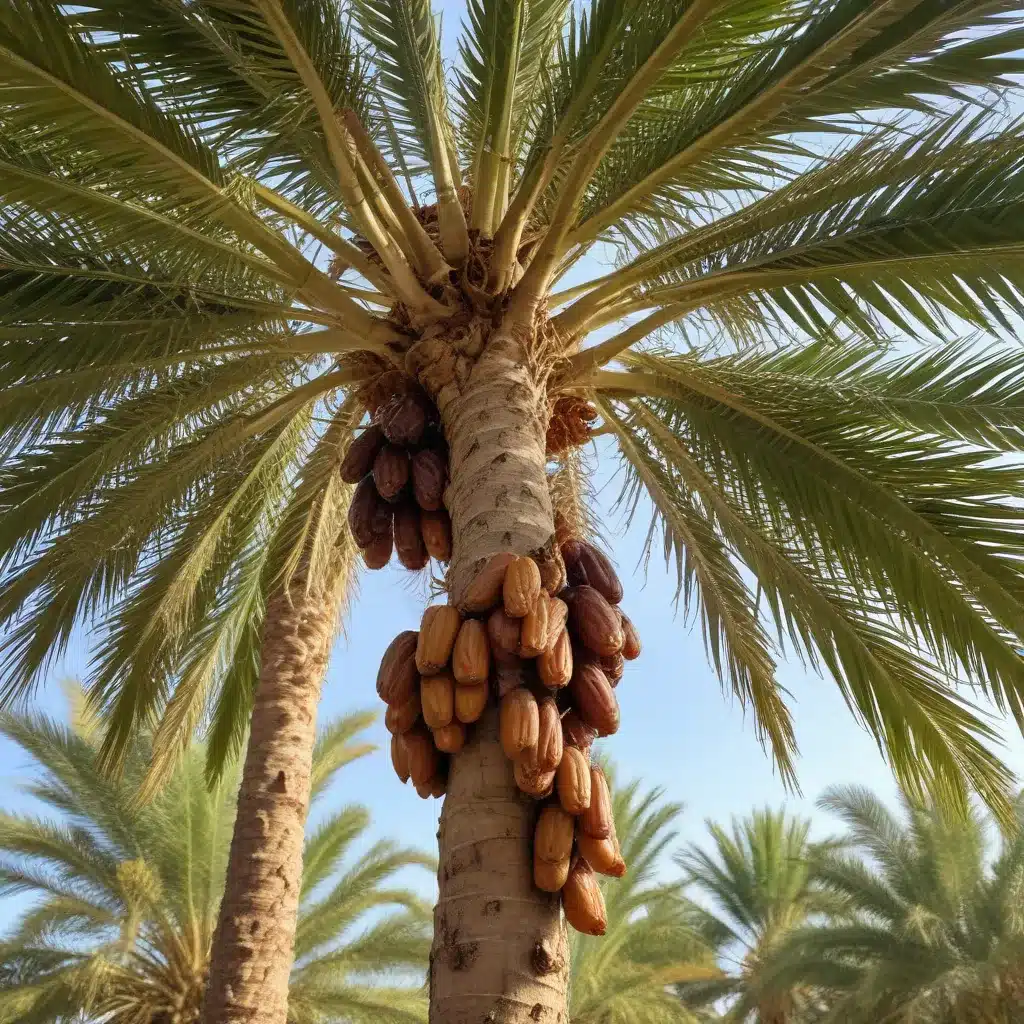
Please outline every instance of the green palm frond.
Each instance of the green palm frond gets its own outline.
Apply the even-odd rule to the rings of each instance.
[[[258,4],[244,0],[204,3],[202,8],[157,0],[141,0],[129,9],[118,3],[101,0],[73,13],[73,21],[100,40],[117,39],[99,50],[116,71],[126,51],[137,66],[157,75],[152,88],[162,105],[174,106],[175,116],[188,119],[194,131],[219,150],[230,154],[232,166],[247,174],[264,178],[272,167],[273,184],[301,205],[320,214],[343,215],[337,201],[336,180],[317,114],[279,42],[260,15]],[[310,3],[285,1],[281,6],[307,52],[336,109],[367,115],[373,98],[373,77],[338,5],[328,0]]]
[[[2,591],[7,616],[18,617],[4,647],[21,681],[42,673],[79,618],[108,602],[112,580],[134,576],[129,595],[110,611],[110,632],[101,650],[92,699],[111,710],[108,756],[114,764],[135,729],[151,720],[171,696],[170,679],[179,684],[160,735],[160,750],[181,749],[222,673],[244,672],[253,659],[225,657],[244,636],[253,637],[253,613],[300,551],[309,551],[314,574],[329,562],[332,572],[352,563],[352,546],[336,547],[348,490],[332,475],[351,416],[317,442],[311,419],[319,397],[341,373],[297,385],[295,360],[263,359],[263,372],[251,357],[172,378],[148,392],[118,402],[98,425],[84,425],[45,449],[28,450],[10,462],[3,493],[12,510],[5,545],[8,559],[22,557],[22,574],[7,576]],[[291,479],[308,458],[295,500],[317,505],[312,525],[297,535],[288,525],[303,506],[286,502]],[[241,738],[239,727],[222,736],[210,748],[224,754]],[[54,545],[42,544],[71,515],[76,523]],[[187,495],[195,495],[189,514],[176,519],[178,504]],[[244,716],[248,701],[232,701],[232,716]],[[231,417],[227,414],[240,387],[246,397]],[[155,765],[154,784],[165,765],[161,757]],[[93,557],[96,551],[107,552],[98,567]]]
[[[840,202],[828,204],[801,222],[791,222],[776,235],[753,236],[728,252],[708,256],[728,273],[780,274],[763,279],[765,292],[801,327],[814,325],[812,306],[863,332],[871,329],[870,321],[850,305],[853,298],[908,331],[915,320],[928,329],[941,329],[937,319],[944,309],[983,328],[1006,328],[1007,314],[1021,312],[1012,287],[1021,241],[1012,228],[1001,230],[1018,201],[1020,151],[1014,135],[1001,134],[963,152],[955,143],[940,148],[948,166],[929,158],[916,176],[887,173],[891,158],[903,155],[899,147],[875,164],[870,153],[857,152],[874,182],[889,181],[890,185],[870,198],[863,193],[843,204],[844,181],[835,181]],[[869,264],[886,267],[881,288]],[[931,138],[922,139],[926,154]]]
[[[852,341],[844,345],[812,344],[771,353],[748,352],[743,358],[716,361],[730,390],[753,402],[765,400],[772,393],[785,392],[784,402],[807,409],[857,406],[859,415],[871,424],[894,424],[903,429],[1007,452],[1020,444],[1024,421],[1024,388],[1019,383],[1024,370],[1024,358],[1017,349],[982,344],[977,338],[901,353],[884,351],[867,342]]]
[[[368,988],[359,986],[323,986],[315,988],[312,996],[308,997],[301,986],[289,994],[289,1014],[294,1017],[296,1024],[319,1024],[326,1014],[328,1019],[342,1019],[360,1024],[420,1024],[427,1019],[425,1003],[422,997],[405,989]]]
[[[281,510],[279,524],[272,537],[266,581],[268,585],[289,581],[302,560],[310,579],[322,579],[330,571],[340,571],[343,579],[352,573],[355,546],[342,524],[348,509],[352,488],[341,481],[337,470],[363,416],[363,410],[355,398],[347,395],[306,457],[301,474],[295,480],[290,498]]]
[[[4,450],[39,450],[48,438],[75,422],[91,423],[107,414],[127,421],[133,419],[131,434],[139,448],[144,448],[139,427],[146,422],[145,407],[149,406],[157,437],[167,432],[166,417],[157,420],[155,412],[162,395],[180,394],[186,415],[217,407],[217,394],[231,396],[224,386],[232,375],[239,380],[245,367],[252,366],[257,389],[289,364],[288,339],[273,331],[260,332],[261,314],[218,317],[186,316],[154,317],[133,322],[78,324],[63,331],[56,324],[52,333],[62,333],[68,344],[54,347],[79,350],[52,357],[12,340],[7,346],[4,376],[19,381],[6,388],[1,424]],[[202,345],[204,338],[219,339],[227,332],[236,333],[240,344],[224,348]],[[116,336],[123,347],[119,352],[110,340],[113,329],[123,331]],[[97,461],[100,445],[98,437],[89,458]],[[105,451],[113,456],[113,444],[107,444]],[[253,339],[250,346],[241,340],[245,335]],[[186,349],[179,354],[167,354],[182,346]],[[21,327],[9,333],[27,333]],[[82,365],[91,354],[90,365]]]
[[[832,1009],[821,1017],[825,1021],[866,1021],[882,1015],[942,1024],[980,1013],[994,1020],[1010,1020],[1018,999],[1019,961],[1024,942],[1016,901],[1019,897],[1019,873],[1024,849],[1018,820],[1004,835],[995,860],[988,855],[984,821],[976,812],[954,817],[938,809],[905,799],[900,817],[893,814],[873,794],[859,787],[839,787],[827,791],[820,804],[839,815],[850,831],[844,850],[816,857],[813,869],[821,884],[842,899],[846,912],[844,919],[821,922],[797,931],[777,951],[767,971],[779,982],[811,984],[826,993]]]
[[[615,273],[558,318],[567,331],[652,307],[658,311],[589,355],[603,362],[615,356],[617,345],[689,314],[728,325],[762,325],[826,336],[841,326],[875,338],[891,335],[893,325],[907,333],[926,331],[948,337],[954,322],[965,321],[985,330],[1005,331],[1021,309],[1017,277],[1021,245],[1012,211],[1019,199],[1021,153],[1015,129],[985,132],[986,119],[942,119],[931,130],[919,129],[903,142],[868,137],[843,155],[826,157],[786,186],[732,214],[658,246]]]
[[[686,880],[711,908],[703,911],[702,933],[714,943],[720,963],[729,965],[723,977],[678,985],[676,991],[685,1004],[696,1010],[729,998],[729,1020],[754,1020],[764,1024],[773,1019],[773,1011],[800,1015],[800,1008],[809,1009],[807,993],[775,981],[764,965],[772,962],[773,951],[808,922],[826,915],[843,913],[843,904],[815,874],[816,859],[833,845],[831,841],[812,843],[809,838],[810,822],[782,811],[763,809],[733,821],[729,829],[709,820],[710,846],[692,842],[675,858],[685,872]]]
[[[622,220],[669,208],[677,197],[675,189],[706,194],[722,187],[730,176],[760,174],[777,151],[779,170],[784,172],[794,133],[846,132],[876,111],[928,112],[955,100],[970,105],[980,91],[1009,87],[1020,68],[1018,24],[1011,18],[1012,4],[1004,1],[937,4],[921,0],[887,0],[878,4],[857,0],[837,0],[831,4],[786,4],[792,23],[769,34],[752,34],[759,44],[745,61],[723,73],[692,76],[657,112],[658,131],[633,141],[627,131],[622,153],[609,155],[621,165],[632,165],[633,175],[614,178],[614,186],[595,198],[589,216],[569,238],[575,243],[590,241]]]
[[[471,154],[474,191],[472,226],[490,235],[501,220],[508,203],[512,179],[528,129],[542,113],[537,109],[542,93],[542,74],[553,52],[567,8],[567,0],[473,0],[467,6],[467,23],[460,38],[459,103],[463,147]]]
[[[139,80],[117,77],[85,43],[68,31],[55,6],[38,0],[17,0],[8,6],[0,23],[0,72],[12,98],[4,110],[5,125],[17,137],[19,131],[56,151],[71,141],[61,137],[73,111],[79,119],[73,135],[88,155],[104,152],[109,167],[128,177],[150,175],[152,189],[165,189],[192,201],[215,201],[224,179],[214,154],[190,131],[168,113],[163,112]],[[111,133],[119,140],[120,152],[110,150]],[[49,126],[45,134],[39,135],[41,125]]]
[[[91,560],[95,551],[106,551],[123,567],[121,573],[132,571],[174,503],[221,465],[224,457],[241,452],[260,454],[295,422],[295,416],[308,416],[310,404],[328,387],[316,380],[246,415],[239,415],[205,428],[198,425],[194,435],[168,447],[159,463],[139,460],[130,478],[97,508],[94,499],[91,517],[77,521],[74,528],[62,536],[58,547],[45,549],[3,588],[3,615],[6,620],[18,613],[28,598],[42,588],[58,592],[66,587],[68,613],[74,618],[81,600],[97,600],[98,566]],[[183,529],[193,529],[217,506],[217,495],[213,491],[207,504],[198,508]],[[55,629],[59,619],[56,615],[50,629]],[[123,471],[123,467],[115,464],[110,469]]]
[[[233,488],[230,501],[218,502],[202,520],[175,541],[154,572],[143,574],[140,587],[116,613],[108,640],[99,648],[93,687],[94,702],[106,704],[107,739],[103,751],[106,764],[114,765],[140,723],[151,721],[158,709],[163,708],[155,749],[150,788],[159,784],[177,752],[185,748],[205,709],[207,696],[224,664],[222,650],[203,645],[204,658],[177,681],[172,694],[157,687],[174,676],[171,659],[191,638],[199,639],[204,626],[222,637],[234,632],[221,604],[244,598],[247,580],[234,578],[234,571],[245,565],[250,551],[260,543],[262,528],[282,498],[278,488],[286,475],[275,462],[283,457],[293,462],[295,437],[307,424],[294,425],[291,438],[282,432],[252,466],[247,459],[241,466],[247,477]],[[258,500],[250,495],[243,515],[232,515],[232,502],[245,499],[252,487],[260,488]]]
[[[908,788],[932,785],[964,807],[963,771],[1005,817],[1008,777],[986,747],[995,736],[964,702],[949,692],[949,676],[982,686],[1001,709],[1021,716],[1020,668],[1021,615],[1016,514],[1003,497],[1019,490],[1015,465],[990,466],[992,455],[1013,449],[1017,381],[1006,376],[1008,353],[966,353],[962,345],[923,356],[883,358],[855,347],[718,357],[638,355],[629,359],[630,372],[599,375],[602,408],[632,472],[662,482],[653,492],[667,497],[656,505],[671,544],[686,547],[688,557],[715,548],[695,545],[670,495],[688,494],[722,555],[713,582],[732,581],[735,607],[746,608],[745,618],[718,616],[721,643],[741,652],[765,613],[794,648],[830,670]],[[768,723],[787,720],[770,701],[774,689],[769,668],[764,688],[740,687]],[[858,396],[845,405],[840,392],[861,358],[869,359]],[[764,605],[755,616],[737,566],[752,570]],[[805,405],[800,396],[806,376],[837,388]],[[750,391],[730,368],[757,366]],[[635,373],[645,383],[632,392],[628,383]],[[707,591],[702,582],[700,596],[707,616]]]
[[[522,0],[474,0],[467,5],[468,24],[460,41],[462,121],[466,135],[465,144],[473,156],[474,206],[471,227],[492,232],[494,208],[502,162],[508,167],[511,162],[511,138],[517,88],[522,89],[520,61],[527,26],[533,18],[532,6]]]
[[[173,265],[174,249],[169,260],[149,254],[141,261],[128,249],[110,250],[107,237],[94,238],[95,254],[82,254],[82,241],[69,223],[63,222],[58,230],[43,232],[29,219],[4,231],[0,316],[13,341],[20,339],[17,330],[37,317],[53,330],[60,330],[62,315],[67,328],[102,321],[116,324],[121,319],[134,326],[143,321],[187,313],[220,316],[263,313],[263,319],[286,319],[293,313],[285,296],[268,290],[258,276],[240,274],[183,278],[180,266]]]
[[[0,419],[4,459],[0,551],[5,699],[25,693],[63,648],[75,624],[88,617],[104,622],[92,699],[111,713],[105,763],[116,765],[135,730],[164,716],[150,789],[158,784],[206,711],[211,711],[211,778],[245,732],[265,599],[304,556],[315,568],[351,565],[352,549],[338,542],[349,493],[333,473],[351,417],[326,433],[317,426],[327,401],[360,376],[329,365],[347,347],[342,337],[361,324],[371,333],[356,340],[364,350],[380,323],[329,279],[280,231],[277,219],[258,216],[224,163],[226,139],[207,133],[218,101],[234,105],[241,121],[259,105],[254,96],[212,99],[207,118],[185,119],[178,101],[213,53],[236,56],[225,89],[257,50],[253,73],[287,84],[290,106],[305,105],[298,76],[251,5],[224,3],[204,12],[156,3],[143,5],[169,36],[164,58],[187,52],[186,40],[206,40],[180,79],[154,55],[155,39],[128,11],[136,51],[108,49],[112,8],[67,12],[44,0],[18,0],[0,19],[0,78],[10,86],[0,176],[7,211],[0,251],[0,372],[11,396]],[[352,46],[329,6],[298,5],[294,27],[336,101],[358,86],[358,67],[333,60]],[[311,323],[326,326],[317,338],[305,333]]]
[[[175,205],[189,208],[194,217],[211,216],[254,240],[258,240],[294,269],[308,266],[306,259],[240,207],[224,191],[225,177],[214,154],[193,131],[160,107],[143,86],[141,76],[118,78],[92,50],[67,31],[57,10],[44,0],[18,0],[0,21],[0,79],[15,99],[5,107],[4,120],[7,131],[32,137],[33,145],[45,145],[52,159],[67,152],[68,144],[85,149],[85,160],[102,158],[105,172],[119,174],[130,184],[175,197]],[[45,136],[36,130],[41,123],[48,126]]]
[[[48,0],[19,0],[0,24],[0,78],[19,98],[4,111],[6,129],[65,166],[100,165],[104,177],[151,203],[163,204],[191,224],[211,218],[235,234],[238,239],[259,249],[314,303],[345,310],[353,324],[373,327],[373,319],[294,245],[244,205],[234,191],[217,154],[188,122],[160,103],[141,70],[129,65],[128,74],[116,72],[88,42],[74,34],[66,15]]]
[[[436,189],[441,240],[445,257],[456,266],[463,263],[468,253],[467,227],[462,203],[457,191],[462,183],[454,132],[451,126],[447,89],[441,57],[439,34],[430,0],[356,0],[354,11],[360,31],[374,46],[378,70],[378,86],[387,104],[384,116],[398,134],[404,148],[428,162]]]
[[[230,279],[236,278],[241,270],[250,269],[271,283],[287,284],[290,278],[272,263],[232,244],[212,231],[208,223],[195,226],[147,207],[138,202],[58,177],[59,167],[45,158],[45,153],[29,152],[12,140],[8,140],[0,160],[0,192],[5,202],[20,211],[20,219],[52,239],[76,235],[78,240],[91,237],[102,242],[97,248],[133,251],[145,254],[155,250],[174,258],[169,274],[172,280],[183,269],[201,277],[213,269]]]
[[[221,782],[210,789],[204,777],[205,751],[193,744],[176,763],[153,801],[140,805],[135,790],[146,776],[152,751],[149,733],[138,733],[126,754],[123,778],[113,783],[96,768],[96,743],[44,716],[2,715],[0,731],[32,757],[38,771],[28,791],[42,803],[47,817],[0,814],[0,898],[19,892],[36,898],[15,920],[3,943],[0,976],[0,1020],[10,1024],[117,1013],[147,1016],[174,1010],[196,1020],[205,981],[205,964],[216,921],[231,834],[238,760],[228,762]],[[350,847],[365,835],[370,819],[360,808],[341,808],[307,842],[304,913],[320,922],[326,950],[304,956],[292,974],[297,1004],[310,1014],[329,1014],[350,1003],[359,1013],[376,1004],[383,1019],[423,1020],[424,1000],[415,984],[403,987],[404,978],[424,970],[428,948],[428,918],[412,896],[385,888],[394,872],[425,860],[413,851],[379,850],[354,860]],[[359,739],[372,717],[361,713],[329,722],[320,732],[312,767],[322,796],[338,770],[371,749]],[[332,886],[318,895],[317,887],[340,877],[358,886],[357,899]]]
[[[736,44],[750,31],[766,30],[766,21],[756,15],[766,7],[740,0],[720,4],[686,0],[670,3],[654,2],[626,3],[621,0],[597,0],[578,11],[570,5],[566,10],[566,28],[547,69],[519,186],[496,234],[498,254],[514,254],[530,221],[547,225],[539,231],[543,239],[531,258],[527,275],[518,291],[522,300],[537,300],[549,283],[553,269],[565,251],[564,240],[580,199],[608,151],[646,95],[665,87],[676,66],[685,67],[688,59],[696,62],[692,72],[717,64],[726,41]]]
[[[221,778],[227,764],[244,749],[259,674],[261,645],[267,601],[271,595],[262,584],[261,572],[264,562],[259,552],[252,552],[250,559],[239,566],[239,572],[244,575],[247,585],[240,589],[230,617],[226,616],[222,621],[227,630],[227,645],[219,651],[223,668],[216,694],[212,696],[208,729],[206,733],[207,751],[206,775],[209,783]]]
[[[722,73],[722,51],[731,47],[733,58],[751,36],[769,35],[786,14],[753,0],[683,0],[677,3],[624,4],[613,1],[593,4],[590,21],[581,15],[578,34],[570,29],[568,44],[559,52],[565,56],[553,73],[553,110],[541,122],[555,125],[554,134],[542,144],[549,149],[529,194],[554,182],[544,214],[546,226],[517,291],[517,299],[526,303],[545,293],[566,251],[566,239],[582,200],[607,153],[647,99],[669,88],[677,73],[685,78],[706,71]],[[577,93],[579,80],[585,86]]]
[[[245,645],[218,662],[223,674],[207,740],[207,769],[210,779],[218,776],[226,759],[237,755],[245,733],[258,674],[258,651],[267,599],[282,582],[289,581],[301,563],[305,564],[308,581],[333,578],[341,591],[340,608],[344,606],[347,588],[352,585],[357,552],[343,524],[351,488],[341,482],[336,470],[353,435],[352,429],[362,413],[348,400],[339,407],[330,424],[309,451],[290,496],[281,493],[272,509],[275,517],[258,524],[245,560],[238,563],[238,572],[227,595],[237,608],[238,623],[223,617],[225,627],[231,622],[230,642]],[[322,780],[313,778],[313,796],[330,777],[329,772]],[[173,709],[173,698],[163,719],[166,723]],[[162,733],[157,733],[157,750],[162,749]],[[204,683],[207,693],[212,683]]]
[[[329,893],[321,901],[314,898],[300,912],[295,944],[296,958],[318,954],[356,919],[382,905],[396,904],[429,920],[427,908],[412,891],[384,889],[380,885],[404,865],[418,863],[429,868],[434,865],[433,860],[413,850],[403,848],[390,841],[383,840],[376,843],[366,851],[355,866],[339,875]]]
[[[369,727],[376,717],[373,713],[365,712],[338,719],[320,729],[314,750],[311,772],[311,799],[316,800],[332,783],[336,774],[349,763],[370,753],[373,747],[366,743],[354,743],[355,738]]]
[[[448,101],[439,43],[437,19],[429,4],[423,0],[375,0],[354,6],[359,30],[375,47],[381,73],[379,87],[391,113],[390,119],[400,134],[404,147],[420,159],[430,163],[441,150],[447,155],[454,142],[446,133]]]
[[[672,472],[625,420],[619,417],[610,403],[597,405],[615,434],[627,466],[627,483],[622,495],[633,515],[644,496],[653,503],[656,519],[661,521],[666,562],[675,564],[678,593],[687,608],[696,605],[700,611],[702,633],[716,671],[729,684],[741,701],[754,707],[756,727],[769,737],[778,765],[787,778],[793,779],[793,764],[789,753],[795,745],[790,715],[777,686],[772,641],[760,621],[757,608],[728,547],[699,503],[678,486]],[[637,425],[657,427],[657,420],[644,418]],[[648,532],[648,549],[653,540]]]
[[[346,852],[351,842],[367,828],[370,818],[369,812],[363,807],[349,806],[331,816],[317,827],[310,836],[304,850],[303,881],[303,896],[327,879]]]

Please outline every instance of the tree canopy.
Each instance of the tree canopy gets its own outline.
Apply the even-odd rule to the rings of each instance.
[[[46,815],[0,813],[0,897],[19,894],[29,902],[0,941],[0,1020],[6,1024],[48,1024],[54,1020],[99,1019],[115,1024],[193,1024],[198,1018],[230,844],[239,764],[233,762],[213,789],[205,785],[202,748],[193,745],[156,800],[140,805],[137,794],[151,755],[150,737],[141,737],[131,748],[122,778],[114,782],[97,769],[98,725],[80,703],[71,728],[43,715],[2,715],[0,731],[31,757],[33,773],[24,790],[46,809]],[[307,835],[295,966],[291,975],[290,1024],[321,1024],[333,1020],[411,1024],[427,1019],[421,984],[429,945],[429,909],[412,891],[395,884],[395,875],[407,866],[433,864],[425,855],[382,839],[355,857],[352,846],[365,839],[370,819],[367,809],[350,803],[328,811]],[[343,766],[373,750],[361,738],[373,715],[355,714],[328,722],[321,732],[314,759],[314,800],[323,800]]]
[[[810,985],[825,996],[826,1011],[816,1020],[857,1024],[886,1019],[928,1024],[958,1024],[975,1020],[1009,1024],[1019,1015],[1024,989],[1024,928],[1019,911],[1024,871],[1024,832],[1018,823],[1001,834],[994,858],[989,852],[993,831],[980,812],[955,817],[942,809],[905,800],[898,815],[863,787],[849,786],[828,789],[819,804],[838,815],[848,828],[848,845],[818,858],[811,868],[821,884],[843,902],[844,914],[796,931],[780,949],[770,972],[777,982]]]
[[[445,374],[464,373],[475,349],[464,327],[522,333],[552,402],[578,395],[593,404],[624,462],[626,507],[653,511],[685,600],[697,610],[715,669],[748,707],[785,778],[794,778],[793,719],[774,670],[780,655],[795,652],[833,677],[909,792],[932,791],[963,810],[974,788],[1008,821],[1010,777],[991,749],[998,735],[972,701],[977,693],[1024,726],[1020,465],[1023,355],[1004,343],[1022,312],[1024,144],[1012,97],[1022,65],[1019,6],[1007,0],[470,0],[453,70],[444,65],[430,0],[94,0],[6,0],[0,8],[0,383],[5,395],[0,415],[0,700],[28,693],[82,622],[98,627],[91,701],[106,714],[103,765],[118,766],[137,730],[159,720],[150,790],[167,777],[197,723],[206,723],[210,777],[216,777],[245,735],[267,598],[302,567],[315,578],[330,566],[344,592],[355,556],[343,522],[350,495],[335,469],[363,414],[363,387],[395,366],[431,382],[430,344],[443,340]],[[558,291],[559,283],[596,245],[612,247],[614,270]],[[572,451],[561,453],[563,511],[577,511],[584,496]]]

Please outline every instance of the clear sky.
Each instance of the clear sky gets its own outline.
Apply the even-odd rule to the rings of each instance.
[[[630,664],[617,691],[623,712],[620,733],[601,742],[624,778],[639,777],[664,789],[667,797],[685,804],[681,840],[701,838],[704,818],[726,819],[762,804],[777,805],[788,797],[739,706],[723,693],[705,658],[699,627],[685,621],[674,605],[674,581],[656,554],[646,573],[639,563],[649,521],[641,513],[626,532],[612,508],[617,492],[614,455],[604,443],[600,513],[627,591],[623,606],[640,628],[645,650],[640,660]],[[800,751],[799,774],[804,796],[788,796],[791,806],[816,816],[818,833],[828,830],[828,819],[814,812],[813,799],[829,784],[856,782],[891,797],[895,792],[890,775],[872,740],[854,723],[833,682],[807,674],[799,664],[786,663],[779,672],[795,714]],[[373,685],[380,656],[395,633],[418,626],[426,595],[426,584],[391,566],[380,573],[364,573],[345,632],[335,646],[321,705],[322,720],[357,709],[380,708]],[[386,733],[380,718],[370,734],[380,749],[343,772],[331,798],[337,802],[360,801],[373,809],[372,839],[385,836],[433,850],[440,802],[419,800],[410,786],[401,787],[390,768]],[[62,716],[65,710],[59,681],[68,674],[87,678],[88,655],[85,643],[76,638],[64,662],[38,697],[37,706]],[[26,805],[10,784],[26,775],[26,757],[0,739],[0,808],[9,811]],[[454,56],[453,44],[463,4],[451,1],[442,5],[447,53]],[[1016,771],[1024,775],[1024,743],[1008,728],[1007,758]],[[0,908],[0,931],[6,915]]]

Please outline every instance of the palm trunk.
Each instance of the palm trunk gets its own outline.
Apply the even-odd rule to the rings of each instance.
[[[430,1021],[434,1024],[564,1024],[567,1018],[568,945],[558,897],[541,892],[533,886],[531,845],[537,807],[515,787],[512,769],[499,744],[496,713],[492,708],[474,728],[470,743],[452,761],[439,832],[439,890],[430,973]],[[438,399],[450,448],[450,482],[447,499],[453,522],[454,547],[448,583],[456,601],[486,557],[502,550],[523,554],[540,550],[553,536],[552,514],[545,473],[545,396],[527,368],[520,345],[510,337],[491,340],[464,385],[443,387]]]
[[[318,699],[336,625],[337,603],[330,589],[306,592],[304,581],[294,581],[288,593],[279,593],[268,604],[261,650],[261,670],[252,713],[250,737],[239,793],[225,888],[211,953],[210,974],[203,1014],[204,1024],[286,1024],[289,975],[292,965],[301,878],[304,832],[310,796],[310,777]]]

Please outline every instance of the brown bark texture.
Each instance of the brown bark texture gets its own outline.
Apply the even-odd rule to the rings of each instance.
[[[449,482],[445,498],[452,521],[454,546],[447,579],[451,599],[455,604],[487,558],[492,554],[509,551],[520,555],[538,552],[550,543],[554,532],[550,496],[545,472],[547,411],[545,391],[526,359],[523,347],[511,333],[492,337],[463,385],[443,387],[437,397],[449,446]]]
[[[202,1019],[207,1024],[285,1024],[301,881],[304,832],[310,796],[312,754],[315,740],[317,705],[336,626],[337,602],[329,589],[307,590],[301,580],[269,601],[262,642],[260,675],[252,712],[250,737],[238,796],[236,817],[219,920],[211,951],[210,974]]]
[[[492,706],[473,728],[467,746],[452,759],[439,832],[439,890],[430,971],[430,1024],[563,1024],[567,1021],[568,945],[558,897],[535,888],[532,875],[532,840],[538,805],[516,788],[511,765],[499,743],[497,707]],[[461,388],[444,389],[438,397],[450,449],[450,481],[446,499],[453,523],[453,557],[447,581],[454,602],[489,555],[505,550],[523,555],[547,545],[554,531],[545,471],[545,398],[515,339],[493,337]]]

